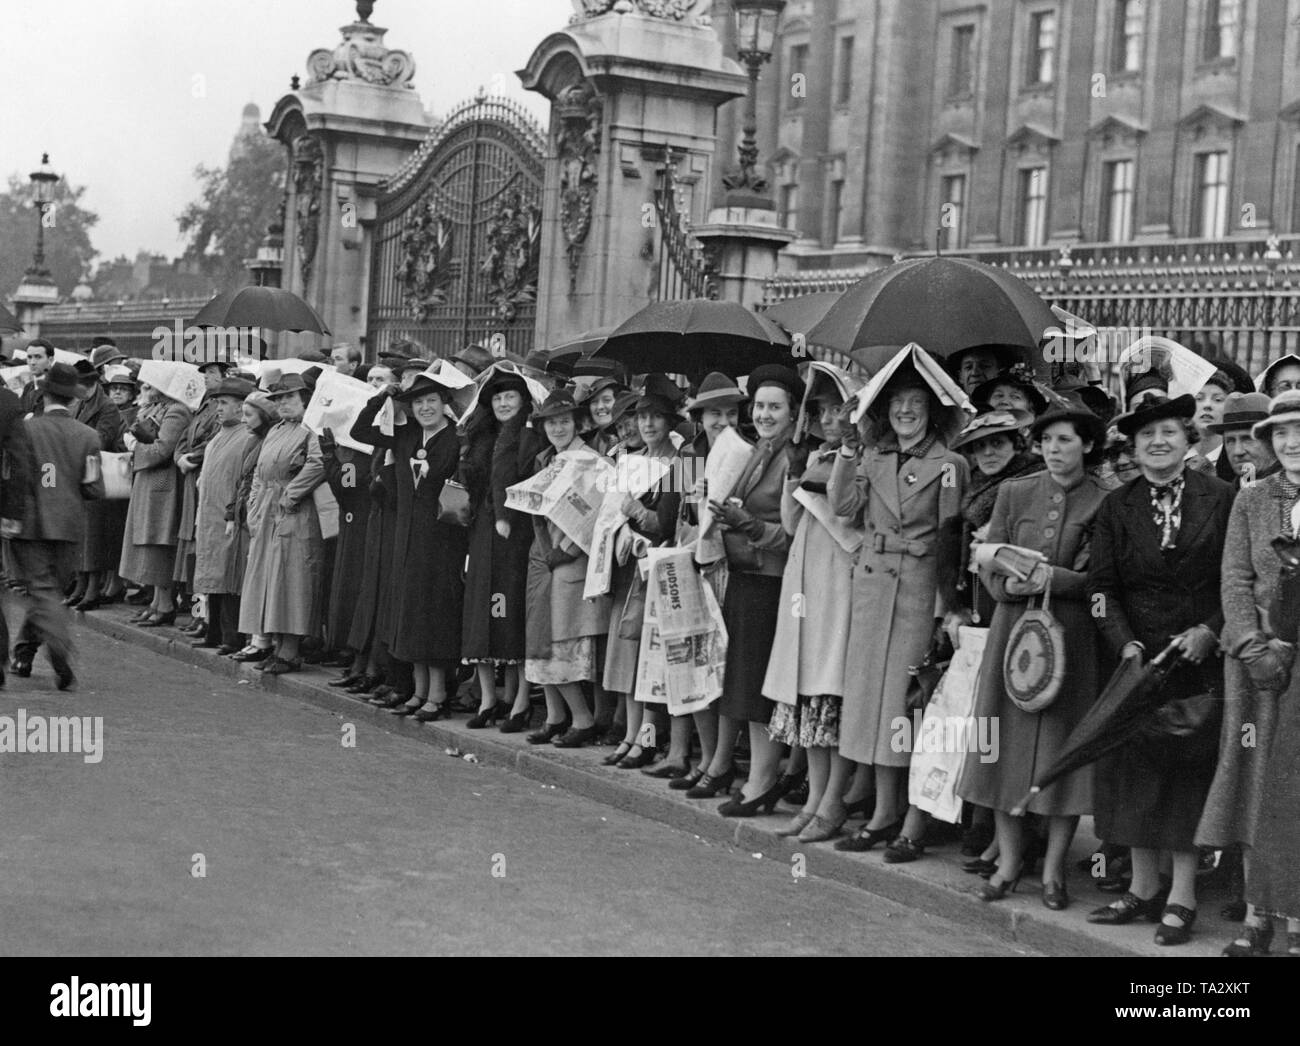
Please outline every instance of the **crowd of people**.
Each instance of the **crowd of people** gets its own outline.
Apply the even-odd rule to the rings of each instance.
[[[6,506],[7,572],[22,588],[49,590],[75,567],[63,602],[83,612],[126,598],[143,628],[172,627],[188,607],[192,642],[276,676],[316,663],[342,669],[330,684],[419,723],[469,713],[469,728],[524,734],[532,745],[613,745],[604,764],[650,775],[693,800],[720,799],[723,817],[770,815],[782,800],[798,808],[779,834],[908,863],[959,839],[983,900],[996,904],[1037,868],[1047,908],[1070,907],[1068,853],[1080,816],[1092,815],[1102,844],[1087,872],[1117,899],[1086,917],[1111,926],[1147,918],[1161,946],[1188,941],[1197,917],[1197,884],[1210,862],[1237,869],[1230,906],[1245,925],[1224,954],[1265,955],[1281,919],[1290,956],[1300,954],[1300,812],[1297,765],[1300,713],[1291,673],[1298,621],[1290,570],[1300,565],[1300,357],[1284,355],[1255,380],[1227,360],[1192,393],[1158,366],[1125,375],[1118,396],[1073,374],[1047,385],[1018,350],[982,346],[942,361],[960,398],[942,395],[923,367],[904,362],[866,403],[852,373],[763,364],[740,380],[712,372],[689,393],[668,375],[607,372],[571,382],[548,370],[544,354],[505,365],[477,345],[449,360],[476,396],[411,342],[396,344],[369,367],[347,346],[263,385],[224,360],[201,367],[208,393],[197,411],[141,383],[108,339],[74,367],[51,363],[53,347],[35,341],[26,350],[34,381],[14,410],[0,411],[0,439],[28,427],[32,468],[9,481],[41,502],[40,472],[55,450],[40,421],[59,414],[83,423],[61,469],[86,456],[86,432],[101,451],[131,455],[130,497],[104,501],[90,469],[59,511],[83,523],[39,535],[61,551],[35,563]],[[648,547],[691,545],[707,516],[722,535],[726,555],[699,568],[720,606],[727,639],[721,698],[686,716],[635,698],[646,593],[636,562]],[[914,669],[969,628],[987,628],[972,714],[1000,724],[1000,757],[965,760],[956,789],[966,813],[954,836],[909,799],[910,747],[897,745],[897,725],[910,719]],[[584,599],[589,554],[552,520],[510,508],[508,490],[561,456],[692,461],[624,502],[618,562],[607,594]],[[1162,706],[1101,758],[1026,796],[1119,667],[1163,665]],[[1031,710],[1010,696],[1003,655],[1026,608],[1046,604],[1063,629],[1063,680],[1051,704]],[[328,367],[373,387],[346,444],[303,424],[316,382]],[[45,601],[14,646],[11,671],[26,676],[42,637],[61,678],[69,675],[67,637]],[[702,478],[711,449],[729,428],[753,446],[732,488],[712,491]],[[1030,568],[1009,574],[981,551],[1002,545],[1034,554]]]

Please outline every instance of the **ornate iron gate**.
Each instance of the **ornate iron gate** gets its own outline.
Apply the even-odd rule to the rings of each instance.
[[[525,354],[532,348],[541,239],[541,201],[544,175],[545,133],[536,121],[512,100],[480,96],[456,108],[388,182],[379,201],[372,264],[367,344],[369,358],[399,339],[413,339],[439,358],[453,355],[469,343],[482,342],[495,350]]]

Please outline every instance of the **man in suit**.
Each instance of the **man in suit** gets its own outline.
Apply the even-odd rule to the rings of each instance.
[[[23,390],[21,402],[25,414],[40,414],[43,408],[43,400],[40,390],[41,382],[52,364],[55,350],[53,345],[45,339],[38,338],[29,343],[26,350],[28,367],[33,382]]]
[[[1217,477],[1231,483],[1239,490],[1280,470],[1280,466],[1269,445],[1253,437],[1252,426],[1268,417],[1269,397],[1261,393],[1234,393],[1226,399],[1221,422],[1207,426],[1212,431],[1222,436],[1223,444],[1216,468]]]
[[[32,449],[23,420],[24,414],[19,397],[0,384],[0,536],[4,541],[4,560],[6,576],[12,576],[12,563],[8,541],[21,533],[31,495],[30,487],[32,480]],[[0,608],[0,639],[4,651],[8,651],[8,630],[2,606]],[[4,680],[3,664],[0,664],[0,686]]]
[[[75,368],[65,364],[52,364],[39,384],[43,411],[28,419],[25,427],[32,446],[33,477],[31,499],[20,532],[9,542],[15,570],[30,599],[11,667],[18,676],[29,677],[36,649],[44,640],[60,691],[68,689],[75,681],[70,662],[72,649],[65,611],[60,602],[61,593],[78,565],[85,524],[84,501],[103,498],[104,488],[99,459],[100,441],[96,431],[74,419],[71,410],[82,393]]]

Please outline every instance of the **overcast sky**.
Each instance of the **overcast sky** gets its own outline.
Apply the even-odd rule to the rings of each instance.
[[[82,203],[101,217],[92,238],[102,260],[144,248],[175,256],[181,247],[175,218],[197,194],[196,164],[223,165],[246,102],[256,102],[265,119],[295,73],[305,77],[305,57],[316,48],[333,48],[341,39],[338,29],[356,18],[351,0],[3,0],[6,29],[0,36],[0,177],[33,171],[46,151],[55,170],[73,184],[88,187]],[[483,85],[522,100],[542,119],[548,110],[544,98],[522,90],[515,74],[546,34],[564,27],[573,8],[569,0],[378,0],[370,21],[389,30],[385,43],[413,54],[416,62],[414,85],[425,107],[442,114]]]

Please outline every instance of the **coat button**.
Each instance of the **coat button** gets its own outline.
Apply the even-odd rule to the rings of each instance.
[[[345,522],[350,524],[354,521],[353,513],[349,512],[345,514]]]
[[[1053,509],[1047,513],[1047,519],[1053,521],[1059,519],[1060,515],[1058,510]]]
[[[1054,527],[1049,526],[1044,529],[1043,533],[1045,538],[1051,538],[1055,536],[1056,530]]]
[[[1059,504],[1063,501],[1064,497],[1063,493],[1058,492],[1053,494],[1050,499],[1053,504]]]

